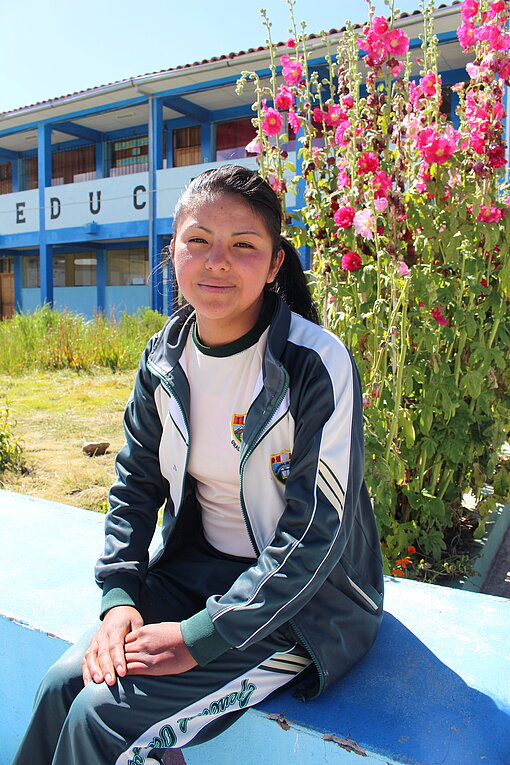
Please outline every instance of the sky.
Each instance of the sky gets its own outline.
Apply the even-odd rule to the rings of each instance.
[[[286,0],[89,0],[79,3],[74,0],[21,0],[1,0],[0,27],[3,31],[0,49],[0,112],[9,110],[133,76],[161,70],[265,44],[266,32],[261,22],[260,7],[266,9],[272,23],[272,40],[281,41],[289,37],[289,16]],[[367,18],[367,3],[363,0],[296,0],[294,12],[297,22],[305,21],[308,34],[342,27],[347,19],[362,24]],[[398,7],[402,13],[417,10],[420,0],[399,0]],[[376,12],[387,16],[389,12],[383,0],[376,0]]]

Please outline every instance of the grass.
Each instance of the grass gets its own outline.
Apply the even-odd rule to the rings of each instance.
[[[17,314],[11,319],[0,322],[0,374],[24,375],[28,369],[67,369],[86,371],[105,368],[115,371],[136,368],[141,353],[149,337],[160,329],[166,317],[149,309],[141,309],[134,315],[123,313],[119,319],[98,314],[91,320],[86,320],[83,316],[66,311],[60,312],[45,306],[31,314]]]
[[[34,371],[22,376],[0,374],[0,399],[7,396],[12,417],[15,421],[14,434],[23,446],[26,469],[22,473],[6,470],[0,477],[0,486],[6,489],[94,510],[104,511],[108,490],[115,477],[114,464],[115,454],[123,444],[122,414],[134,382],[135,371],[79,373],[67,370],[47,371]],[[81,450],[85,441],[110,441],[110,448],[104,456],[88,458]]]

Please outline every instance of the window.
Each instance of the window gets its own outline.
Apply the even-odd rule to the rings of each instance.
[[[54,287],[69,287],[92,286],[96,286],[96,257],[94,252],[82,252],[78,253],[66,253],[53,256],[53,279]]]
[[[142,248],[133,248],[118,250],[112,250],[107,252],[107,285],[112,286],[135,285],[146,285],[148,277],[148,249],[144,247]]]
[[[173,132],[173,166],[178,167],[199,164],[201,160],[201,129],[199,125],[190,127],[175,129]]]
[[[244,147],[256,137],[256,131],[251,122],[251,118],[245,118],[228,122],[218,123],[216,129],[216,161],[224,161],[232,159],[243,158],[249,156]]]
[[[111,141],[106,144],[107,150],[107,160],[110,177],[148,171],[148,136],[146,135],[131,139],[120,141]]]
[[[35,189],[38,187],[38,161],[37,157],[29,157],[20,159],[20,191]]]
[[[14,270],[14,259],[11,257],[0,257],[0,273],[12,273]]]
[[[35,255],[36,256],[27,256],[23,258],[23,284],[25,288],[40,288],[40,282],[39,256]]]
[[[0,162],[0,194],[6,194],[12,192],[12,162]]]
[[[83,181],[94,180],[96,176],[95,146],[93,145],[72,149],[67,149],[60,151],[56,151],[52,153],[52,186]]]

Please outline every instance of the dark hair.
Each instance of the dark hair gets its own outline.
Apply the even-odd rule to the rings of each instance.
[[[281,235],[282,209],[278,196],[267,182],[255,171],[236,165],[225,165],[218,168],[206,171],[193,179],[180,196],[174,212],[174,236],[181,215],[197,196],[213,196],[219,194],[239,195],[263,220],[272,240],[274,257],[281,248],[284,252],[284,258],[275,280],[268,288],[280,295],[292,310],[314,323],[319,323],[317,310],[311,296],[307,280],[297,251],[290,241]]]

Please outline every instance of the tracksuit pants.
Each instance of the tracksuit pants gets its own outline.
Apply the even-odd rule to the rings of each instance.
[[[231,649],[204,667],[198,666],[183,674],[162,676],[130,676],[119,678],[114,686],[91,683],[84,688],[81,673],[82,657],[97,626],[72,647],[49,670],[37,692],[32,718],[12,765],[142,765],[149,756],[157,757],[165,748],[179,748],[204,742],[227,728],[249,707],[311,670],[311,661],[306,652],[297,642],[289,626],[284,625],[269,636],[243,651]],[[202,609],[209,594],[226,592],[234,581],[253,561],[223,554],[212,548],[201,535],[193,545],[151,569],[142,588],[140,611],[146,624],[164,621],[181,621]]]

